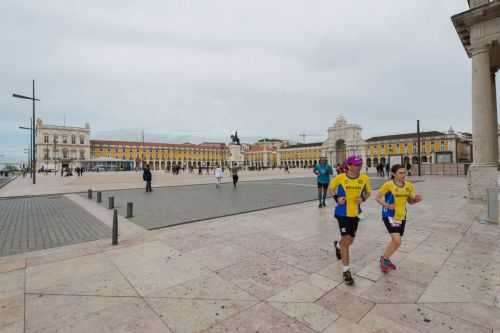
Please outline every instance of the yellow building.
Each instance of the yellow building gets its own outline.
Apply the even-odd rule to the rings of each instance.
[[[272,139],[264,138],[244,148],[245,161],[245,165],[252,168],[273,168],[278,166],[278,161],[277,151],[279,148],[288,144],[288,140],[276,139]]]
[[[133,160],[135,167],[141,167],[149,164],[152,170],[160,170],[169,169],[173,166],[189,167],[227,165],[227,161],[229,154],[227,146],[223,143],[212,143],[192,144],[188,143],[180,144],[128,141],[100,140],[90,140],[90,151],[92,159],[109,158],[123,160]]]
[[[318,143],[297,144],[279,148],[277,152],[277,164],[281,166],[296,167],[311,167],[317,164],[319,160],[322,150],[323,142],[316,142]]]
[[[275,147],[269,147],[265,145],[257,145],[255,146],[251,146],[245,153],[245,165],[251,168],[273,168],[277,167],[277,152]]]
[[[422,163],[447,163],[470,162],[472,159],[472,142],[471,135],[467,133],[456,133],[451,128],[447,133],[436,131],[421,132],[420,136],[421,148],[420,154]],[[403,164],[409,163],[414,164],[418,164],[417,133],[401,134],[373,137],[366,140],[366,163],[368,167],[374,167],[380,163],[386,164],[391,159],[400,159]]]

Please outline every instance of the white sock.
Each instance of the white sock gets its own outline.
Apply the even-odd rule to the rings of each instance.
[[[340,246],[340,242],[339,240],[336,244],[336,248],[340,250],[341,249]]]
[[[350,267],[348,266],[342,266],[342,269],[343,273],[344,273],[350,270]]]

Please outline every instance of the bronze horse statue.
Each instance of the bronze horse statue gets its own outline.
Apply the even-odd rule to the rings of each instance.
[[[240,145],[240,140],[238,136],[237,131],[236,131],[234,135],[232,135],[234,134],[230,135],[232,142],[232,144]]]

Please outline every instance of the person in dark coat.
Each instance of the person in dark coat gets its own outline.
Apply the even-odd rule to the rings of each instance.
[[[239,177],[238,176],[239,166],[235,163],[233,161],[233,165],[231,169],[231,172],[233,180],[233,184],[234,188],[236,188],[238,181]]]
[[[143,179],[146,183],[146,192],[152,192],[151,181],[152,183],[152,175],[148,164],[144,169],[143,175]]]

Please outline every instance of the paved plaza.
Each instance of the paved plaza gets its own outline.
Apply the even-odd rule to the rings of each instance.
[[[109,228],[78,205],[66,198],[59,196],[47,196],[43,197],[10,199],[0,199],[0,257],[25,252],[45,249],[94,240],[101,239],[109,236],[111,232]]]
[[[366,217],[361,223],[352,251],[352,267],[356,284],[352,287],[346,286],[341,280],[341,266],[333,251],[332,243],[338,236],[338,228],[332,219],[330,209],[318,209],[314,201],[149,231],[138,228],[125,219],[120,219],[123,232],[119,246],[113,248],[108,239],[0,258],[0,332],[7,332],[261,332],[350,332],[465,332],[500,332],[500,230],[498,226],[481,224],[477,221],[485,212],[484,205],[465,200],[465,179],[453,177],[429,177],[416,184],[417,191],[423,194],[425,202],[410,208],[410,216],[402,247],[394,259],[399,268],[385,275],[379,271],[377,260],[388,240],[376,203],[371,199],[364,205]],[[96,216],[110,211],[78,195],[74,197],[86,210],[95,207]]]
[[[81,177],[76,176],[68,177],[62,177],[58,174],[50,174],[46,175],[42,173],[37,174],[36,180],[37,184],[33,186],[30,177],[18,177],[13,181],[4,187],[0,189],[0,197],[28,196],[52,194],[60,194],[82,192],[86,192],[89,188],[95,190],[109,190],[139,188],[144,188],[144,182],[142,178],[142,172],[131,171],[129,172],[87,172]],[[185,185],[202,184],[211,184],[215,183],[215,178],[214,174],[206,174],[205,172],[201,175],[193,173],[183,173],[176,175],[162,171],[152,172],[153,176],[153,187]],[[289,173],[278,169],[270,170],[258,171],[243,171],[239,173],[241,181],[263,180],[270,179],[286,179],[306,177],[310,177],[314,175],[311,169],[291,169]],[[225,181],[230,181],[231,177],[227,171]]]
[[[247,212],[315,200],[317,199],[317,189],[315,177],[307,178],[279,179],[240,182],[235,190],[232,183],[225,183],[218,188],[213,184],[166,187],[155,188],[152,193],[147,193],[142,189],[135,189],[111,191],[106,191],[102,193],[103,207],[107,205],[109,195],[113,197],[121,215],[126,217],[126,208],[127,202],[132,202],[134,206],[134,216],[131,221],[147,229],[155,229],[173,225]],[[373,179],[375,189],[382,183],[383,179]],[[81,196],[86,197],[86,192]]]

